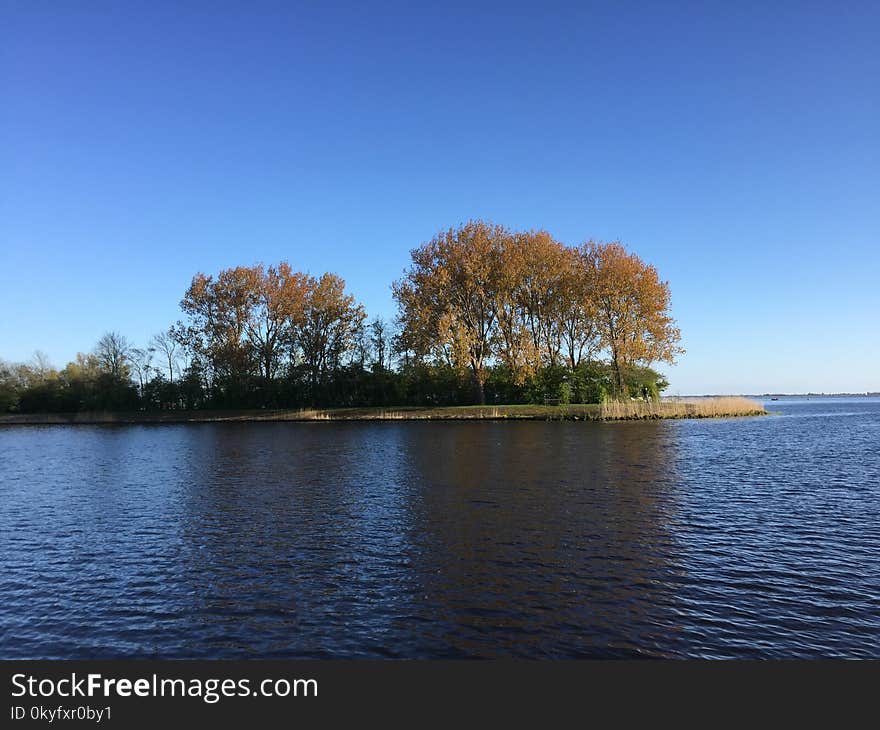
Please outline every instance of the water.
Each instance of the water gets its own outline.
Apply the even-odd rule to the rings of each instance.
[[[336,423],[0,428],[0,658],[11,658],[708,657],[880,657],[880,399],[783,400],[767,404],[780,414],[762,418],[634,423]]]

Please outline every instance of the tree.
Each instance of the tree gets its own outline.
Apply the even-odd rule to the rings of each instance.
[[[669,284],[660,280],[657,271],[619,244],[588,242],[577,248],[567,247],[543,230],[516,232],[479,220],[442,232],[411,252],[411,264],[392,288],[398,311],[392,327],[378,317],[367,324],[365,312],[335,273],[315,277],[293,270],[289,264],[241,266],[194,276],[181,301],[184,320],[152,338],[147,348],[135,348],[118,332],[106,332],[90,355],[81,355],[58,374],[41,352],[28,364],[0,365],[0,410],[68,410],[134,407],[229,407],[386,404],[452,405],[473,402],[542,402],[546,398],[603,400],[610,394],[656,396],[667,383],[649,366],[656,361],[674,362],[681,336],[669,311]],[[158,367],[153,367],[152,354],[158,353]]]
[[[89,354],[77,353],[74,361],[68,363],[61,373],[62,378],[69,383],[79,380],[82,381],[95,380],[101,372],[101,364],[96,354]]]
[[[126,337],[115,331],[111,331],[104,334],[97,343],[95,349],[95,354],[102,370],[116,379],[120,380],[128,378],[130,358],[132,347]]]
[[[561,297],[568,264],[567,249],[545,231],[530,231],[512,235],[503,260],[502,285],[497,289],[499,330],[503,347],[499,354],[514,374],[515,382],[521,384],[534,375],[543,365],[558,365],[562,348],[562,336],[561,327],[565,302]]]
[[[387,323],[382,319],[376,316],[370,324],[370,339],[376,359],[376,364],[379,370],[386,370],[386,355],[388,348],[388,328]]]
[[[30,370],[36,380],[40,382],[44,382],[51,377],[57,376],[57,372],[52,365],[48,356],[43,350],[36,350],[32,357],[30,365]]]
[[[20,378],[14,365],[0,359],[0,413],[13,410],[17,405],[19,401],[21,392],[24,388]]]
[[[596,297],[596,269],[590,249],[565,249],[562,272],[557,291],[555,313],[561,345],[569,369],[573,372],[584,362],[593,358],[598,352],[601,346]]]
[[[357,326],[353,336],[354,343],[353,350],[353,357],[358,367],[362,372],[366,367],[367,362],[370,358],[372,349],[371,340],[366,323],[362,320]]]
[[[325,274],[317,279],[293,270],[286,261],[274,266],[259,265],[222,270],[216,278],[198,273],[180,303],[189,320],[173,329],[173,338],[187,349],[200,366],[195,372],[210,380],[212,389],[228,403],[249,398],[255,391],[248,379],[257,375],[266,386],[261,396],[263,404],[279,395],[274,384],[286,356],[305,363],[312,386],[340,366],[343,358],[355,348],[365,315],[352,296],[345,293],[345,282],[334,274]]]
[[[239,381],[248,374],[254,355],[253,347],[244,337],[251,317],[255,298],[254,291],[255,287],[253,267],[236,267],[221,271],[216,278],[199,273],[194,277],[181,303],[181,308],[189,317],[189,325],[178,327],[175,331],[178,340],[196,356],[204,359],[211,368],[215,376],[227,381]]]
[[[501,252],[510,234],[504,227],[480,221],[472,221],[456,229],[450,229],[411,252],[412,263],[403,279],[393,284],[393,293],[399,308],[399,317],[404,331],[403,346],[414,351],[420,357],[431,356],[458,369],[470,368],[478,402],[485,403],[486,364],[492,354],[492,343],[496,326],[498,289],[501,284]]]
[[[174,381],[174,373],[178,368],[179,350],[180,346],[178,341],[175,337],[173,328],[158,333],[151,338],[150,349],[158,353],[161,358],[168,369],[168,380],[171,385]]]
[[[356,303],[354,297],[345,293],[345,281],[335,274],[325,273],[318,279],[310,278],[302,319],[294,324],[294,341],[300,350],[313,385],[323,379],[327,373],[340,365],[343,357],[355,347],[357,333],[362,326],[366,315],[362,306]]]
[[[520,385],[535,374],[541,363],[541,346],[530,328],[524,303],[528,297],[526,292],[531,272],[533,240],[530,234],[517,234],[501,238],[498,284],[495,290],[496,333],[493,342],[493,351],[504,365],[514,383]]]
[[[624,390],[623,369],[637,365],[648,365],[656,361],[674,363],[676,355],[684,351],[678,346],[681,335],[669,313],[670,293],[668,282],[661,281],[655,268],[646,264],[636,254],[631,254],[618,242],[604,244],[589,242],[581,248],[581,255],[590,261],[595,273],[596,303],[599,328],[604,344],[609,349],[619,394]]]
[[[290,264],[283,260],[277,266],[270,266],[266,270],[262,264],[252,267],[252,275],[247,281],[251,300],[246,323],[247,338],[259,361],[262,375],[268,385],[272,383],[279,367],[282,355],[289,347],[292,341],[295,328],[303,322],[310,288],[308,277],[304,274],[292,271]]]
[[[129,361],[131,368],[137,378],[140,396],[144,396],[144,389],[152,370],[152,357],[154,350],[151,348],[131,348],[129,352]]]

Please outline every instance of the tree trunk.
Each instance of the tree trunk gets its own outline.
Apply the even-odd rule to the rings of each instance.
[[[475,364],[473,367],[473,371],[475,391],[476,398],[479,405],[485,405],[485,393],[483,379],[481,376],[482,374]]]
[[[618,389],[618,394],[621,398],[624,392],[624,388],[621,369],[620,367],[619,358],[616,350],[612,350],[612,354],[613,364],[616,376]]]

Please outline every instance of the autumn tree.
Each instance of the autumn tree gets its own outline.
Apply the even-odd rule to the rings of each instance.
[[[252,267],[252,275],[248,280],[250,303],[246,320],[246,335],[260,365],[261,375],[270,386],[275,378],[284,354],[289,351],[297,327],[301,326],[306,316],[306,303],[309,298],[312,284],[306,275],[292,270],[288,262],[282,261],[278,265],[265,268],[262,264]]]
[[[216,375],[229,380],[239,380],[249,372],[255,354],[252,345],[245,338],[254,307],[255,273],[253,267],[236,267],[221,271],[216,278],[199,273],[194,277],[181,303],[181,308],[189,317],[189,323],[175,330],[181,342],[196,355],[204,359]]]
[[[552,315],[556,321],[554,331],[558,334],[561,350],[569,369],[574,371],[584,362],[591,360],[598,352],[601,347],[601,334],[599,328],[596,294],[596,268],[589,250],[565,248],[561,264],[561,274],[556,291],[555,304],[551,308]]]
[[[471,371],[482,404],[486,367],[502,364],[513,384],[522,387],[548,369],[564,368],[573,373],[607,350],[619,391],[624,389],[624,371],[659,360],[672,362],[679,351],[679,333],[669,313],[669,286],[659,280],[656,270],[618,245],[589,243],[577,248],[566,247],[545,231],[511,232],[497,226],[474,220],[464,226],[446,231],[412,252],[412,263],[402,279],[393,285],[401,331],[395,345],[404,354]]]
[[[618,242],[604,244],[589,242],[580,247],[581,256],[590,263],[595,275],[595,302],[599,329],[604,344],[609,350],[619,392],[624,392],[623,368],[660,361],[674,363],[675,356],[683,351],[678,345],[680,334],[669,312],[670,292],[668,282],[660,280],[656,269],[642,261],[637,255],[630,253]]]
[[[566,248],[544,230],[515,234],[512,241],[512,256],[507,257],[505,272],[512,272],[506,276],[506,286],[501,288],[501,297],[510,301],[516,329],[522,333],[511,343],[520,347],[525,375],[532,377],[542,366],[559,364],[562,348],[562,333],[561,328],[567,302],[561,297],[566,281],[568,261]],[[498,321],[502,323],[508,318],[501,316]]]
[[[411,252],[411,264],[392,288],[398,310],[393,333],[381,318],[370,322],[339,276],[329,273],[317,277],[294,271],[288,263],[231,267],[215,275],[195,274],[182,299],[183,321],[152,338],[147,349],[134,348],[122,335],[108,331],[89,355],[80,355],[59,374],[40,353],[30,364],[0,365],[0,408],[40,410],[164,407],[279,405],[432,403],[455,404],[493,400],[540,402],[545,397],[603,399],[607,393],[626,393],[627,388],[654,392],[665,383],[649,366],[656,361],[674,362],[681,336],[669,311],[670,288],[651,267],[618,243],[589,242],[572,249],[542,230],[516,232],[479,220],[442,232]],[[177,364],[186,355],[189,362],[182,376]],[[391,369],[394,360],[402,364],[399,373]],[[132,373],[140,386],[136,391],[130,380]]]
[[[522,234],[518,233],[502,237],[499,243],[499,264],[494,306],[497,325],[493,342],[493,352],[509,371],[514,382],[520,386],[540,368],[541,346],[530,328],[526,310],[522,304],[528,299],[527,290],[531,276],[533,234]]]
[[[456,229],[449,229],[411,252],[412,263],[404,277],[393,285],[393,295],[398,304],[400,321],[405,332],[404,345],[421,357],[430,356],[460,369],[470,368],[478,401],[485,404],[486,365],[492,354],[492,343],[496,326],[498,289],[501,284],[501,250],[509,233],[504,227],[480,221],[472,221]]]
[[[310,277],[307,284],[303,315],[293,326],[293,339],[308,370],[313,385],[320,381],[332,370],[340,365],[345,355],[352,351],[356,345],[356,336],[361,329],[366,315],[362,306],[356,303],[354,297],[345,293],[345,281],[335,274],[326,273],[317,279]]]
[[[332,273],[317,278],[295,271],[284,260],[276,266],[257,265],[223,270],[216,277],[196,274],[180,305],[189,319],[172,330],[175,338],[222,379],[243,385],[243,376],[256,375],[268,386],[273,385],[283,364],[288,359],[304,363],[313,385],[339,367],[345,357],[355,349],[359,340],[366,341],[363,323],[365,316],[363,309],[345,290],[345,281]]]

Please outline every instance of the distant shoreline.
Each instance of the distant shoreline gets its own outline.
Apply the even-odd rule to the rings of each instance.
[[[11,414],[0,416],[0,426],[25,425],[90,425],[289,422],[344,421],[450,421],[495,420],[570,421],[615,421],[723,417],[767,415],[766,411],[759,402],[738,398],[716,398],[675,401],[649,402],[636,401],[604,404],[463,406],[433,408],[415,407],[396,407],[348,408],[297,410],[290,409],[123,412],[95,412]]]
[[[744,397],[755,398],[857,398],[880,397],[880,392],[835,393],[814,393],[767,393],[759,395],[749,395]]]

